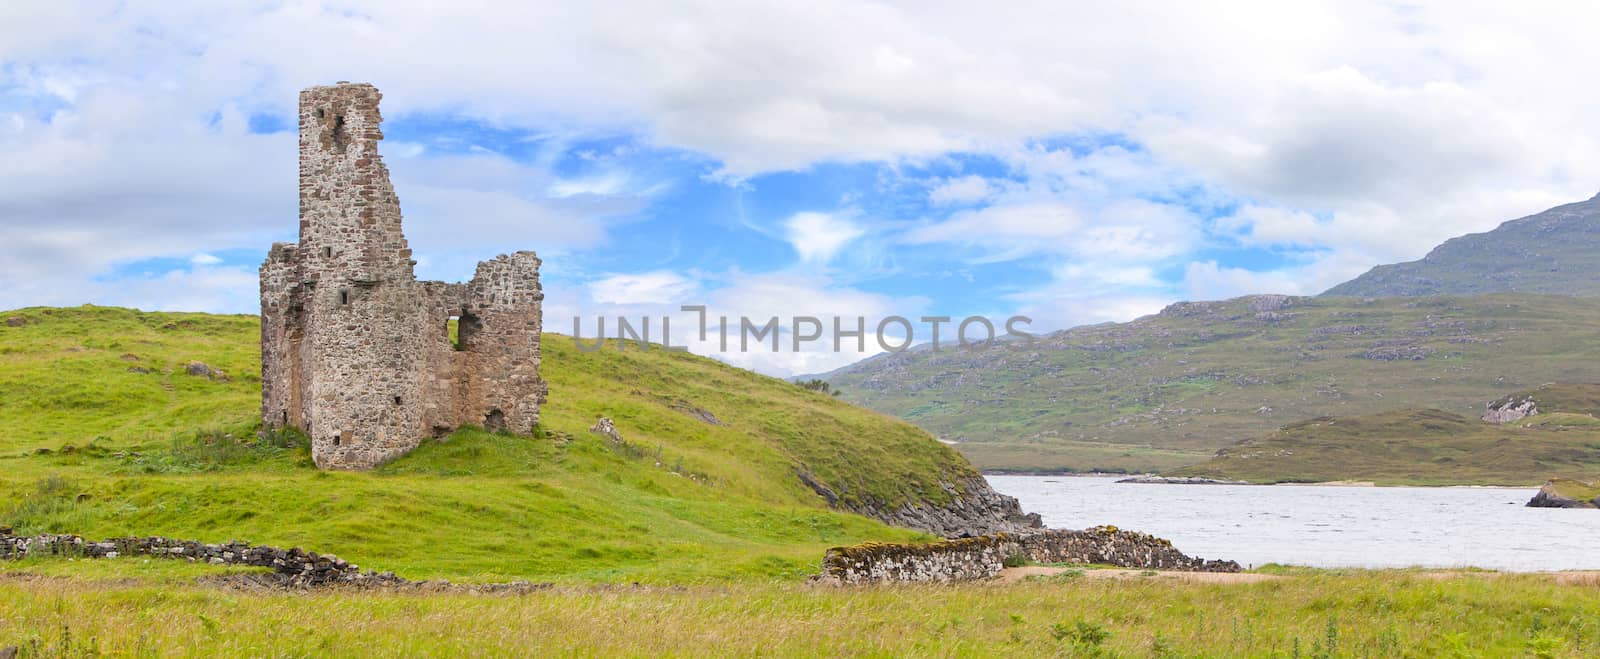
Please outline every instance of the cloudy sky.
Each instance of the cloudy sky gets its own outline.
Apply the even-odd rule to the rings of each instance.
[[[1315,293],[1380,263],[1419,258],[1435,243],[1600,191],[1600,4],[1588,2],[1177,3],[799,2],[484,3],[332,2],[0,2],[0,308],[94,302],[152,309],[255,312],[256,270],[270,242],[296,239],[294,103],[299,88],[342,80],[372,82],[384,91],[388,159],[423,278],[465,280],[478,259],[529,247],[545,258],[546,329],[571,333],[573,317],[653,315],[700,303],[714,316],[1030,315],[1034,331],[1137,317],[1176,299],[1220,298],[1255,292]],[[729,361],[779,375],[827,370],[861,356],[811,350],[724,355]]]

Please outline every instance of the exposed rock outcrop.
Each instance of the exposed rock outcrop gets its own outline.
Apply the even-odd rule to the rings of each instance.
[[[614,442],[622,442],[623,440],[614,423],[610,418],[604,417],[600,417],[596,422],[589,430],[593,433],[603,436]]]
[[[1575,491],[1591,491],[1596,488],[1590,485],[1567,479],[1550,479],[1542,486],[1539,491],[1526,505],[1527,507],[1548,508],[1600,508],[1600,495],[1588,500],[1571,495]]]
[[[980,474],[955,483],[945,483],[941,485],[949,497],[949,502],[940,504],[929,501],[910,501],[893,508],[873,501],[865,504],[851,504],[803,469],[798,474],[800,479],[828,501],[830,506],[879,520],[892,525],[920,530],[946,538],[966,538],[1001,533],[1013,533],[1042,528],[1042,520],[1037,513],[1024,513],[1016,498],[997,493]]]
[[[1120,530],[1114,527],[1098,527],[1080,531],[1051,529],[1017,534],[1005,533],[926,544],[871,543],[830,549],[825,555],[819,581],[840,584],[891,582],[937,582],[981,579],[995,576],[1010,562],[1101,564],[1131,568],[1215,572],[1239,572],[1241,567],[1234,561],[1208,560],[1189,556],[1174,548],[1169,541],[1146,534]]]
[[[188,363],[185,367],[185,373],[190,376],[197,377],[203,377],[209,380],[218,381],[228,381],[228,376],[223,372],[214,368],[203,362],[194,361]]]
[[[1487,411],[1481,418],[1486,422],[1502,424],[1517,421],[1527,417],[1539,414],[1537,403],[1532,397],[1513,398],[1487,403]]]

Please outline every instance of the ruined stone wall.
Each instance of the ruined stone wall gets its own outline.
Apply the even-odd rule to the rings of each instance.
[[[412,581],[389,572],[363,571],[359,566],[333,555],[295,548],[286,549],[237,541],[214,543],[159,537],[120,537],[94,541],[76,535],[52,534],[16,537],[10,528],[0,527],[0,560],[17,560],[33,557],[57,557],[113,560],[125,557],[148,557],[218,565],[230,565],[272,568],[269,575],[239,574],[226,575],[226,582],[256,587],[263,586],[287,588],[339,587],[412,589],[432,592],[501,593],[524,593],[552,586],[521,581],[482,584],[456,585],[446,581]]]
[[[378,150],[381,94],[372,85],[344,83],[305,90],[300,97],[300,242],[275,245],[262,268],[263,419],[270,427],[296,426],[311,437],[313,458],[323,468],[369,469],[416,447],[421,440],[468,424],[521,432],[533,429],[546,389],[538,374],[541,294],[538,278],[539,259],[531,252],[519,252],[480,264],[475,278],[466,285],[416,281],[411,252],[402,231],[400,205]],[[452,317],[460,317],[465,339],[458,348],[448,338],[447,325]]]
[[[1208,560],[1185,555],[1164,539],[1141,533],[1124,531],[1111,527],[1099,527],[1080,531],[1052,529],[1015,534],[1005,533],[924,544],[871,543],[830,549],[825,555],[820,581],[847,584],[887,582],[939,582],[989,578],[999,574],[1007,560],[1024,560],[1035,563],[1067,563],[1112,565],[1126,568],[1218,572],[1239,572],[1240,566],[1234,561]]]

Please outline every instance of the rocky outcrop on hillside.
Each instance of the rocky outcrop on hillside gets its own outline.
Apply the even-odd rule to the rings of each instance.
[[[1492,423],[1503,424],[1520,420],[1527,417],[1539,414],[1537,403],[1531,396],[1515,397],[1488,403],[1486,413],[1481,417],[1483,421]]]
[[[915,529],[947,538],[966,538],[998,533],[1021,532],[1042,527],[1042,520],[1037,513],[1024,513],[1017,498],[997,493],[981,475],[975,474],[956,483],[941,483],[950,499],[942,504],[926,500],[911,500],[894,507],[875,501],[856,503],[846,501],[832,488],[804,470],[798,470],[798,477],[827,501],[831,507],[877,519],[891,525]]]
[[[1595,496],[1591,499],[1584,498],[1595,490],[1595,486],[1568,479],[1556,478],[1547,481],[1538,492],[1526,505],[1527,507],[1550,508],[1600,508],[1600,496]]]

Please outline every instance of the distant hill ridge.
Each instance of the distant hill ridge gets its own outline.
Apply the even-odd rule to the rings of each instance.
[[[1488,401],[1550,381],[1600,381],[1600,309],[1590,300],[1562,296],[1504,295],[1382,298],[1254,296],[1223,301],[1177,303],[1157,314],[1125,323],[1077,327],[1032,340],[894,354],[856,364],[827,377],[844,398],[917,423],[951,442],[983,468],[1004,471],[1160,471],[1203,461],[1219,448],[1312,417],[1363,415],[1404,408],[1437,408],[1476,419]]]
[[[1488,400],[1549,381],[1600,381],[1600,312],[1589,298],[1600,294],[1600,200],[1599,196],[1503,224],[1493,231],[1451,239],[1417,262],[1383,266],[1314,298],[1262,295],[1221,301],[1174,303],[1160,313],[1130,321],[1072,328],[1024,341],[878,355],[822,376],[846,399],[912,421],[956,445],[978,465],[992,471],[1159,471],[1204,461],[1217,449],[1310,417],[1363,415],[1410,408],[1439,408],[1474,419]]]
[[[1265,482],[1369,481],[1381,484],[1439,484],[1470,483],[1533,486],[1557,476],[1587,476],[1600,473],[1600,421],[1593,414],[1600,410],[1600,384],[1552,384],[1504,398],[1508,402],[1533,401],[1537,412],[1506,423],[1495,423],[1432,409],[1408,409],[1354,417],[1321,417],[1290,424],[1280,430],[1221,449],[1211,460],[1177,470],[1170,475]]]
[[[1418,261],[1378,266],[1359,277],[1329,289],[1322,295],[1375,297],[1449,294],[1468,295],[1509,292],[1557,294],[1589,297],[1600,296],[1600,194],[1586,201],[1563,205],[1523,218],[1509,221],[1488,232],[1461,236],[1447,241]]]

